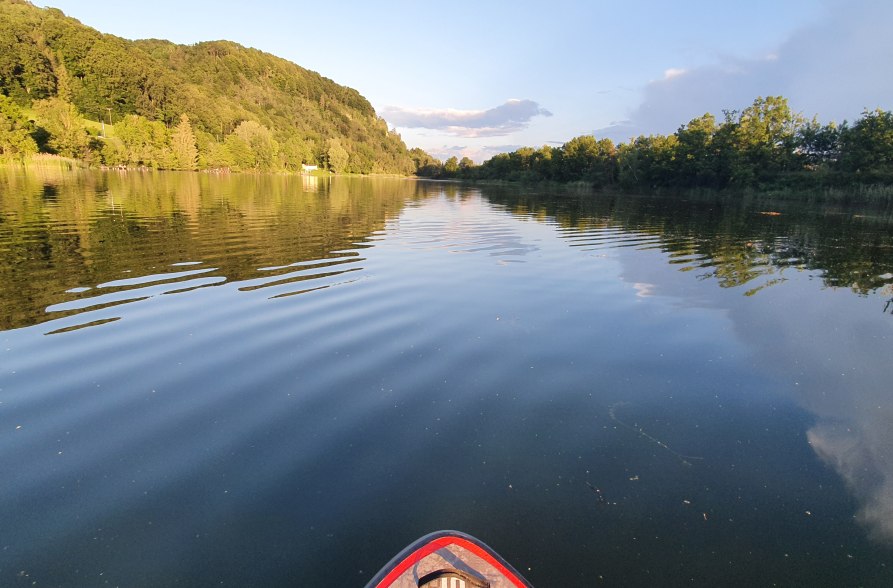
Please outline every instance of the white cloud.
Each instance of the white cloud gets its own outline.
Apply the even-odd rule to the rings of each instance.
[[[599,135],[622,141],[639,134],[672,133],[681,125],[706,112],[721,116],[722,110],[744,109],[758,96],[781,95],[789,99],[792,108],[809,117],[817,115],[824,121],[855,120],[865,108],[893,108],[893,78],[886,69],[893,60],[893,35],[889,35],[889,22],[893,21],[893,3],[886,0],[857,0],[845,2],[836,1],[828,2],[825,17],[813,25],[800,29],[775,50],[752,58],[724,58],[714,64],[685,70],[674,68],[666,70],[664,77],[645,85],[642,102],[630,112],[628,124],[608,126],[598,131]]]
[[[414,109],[392,106],[384,108],[380,115],[395,127],[432,129],[467,138],[504,136],[525,129],[534,116],[549,116],[553,114],[532,100],[511,99],[499,106],[485,110],[434,109]]]

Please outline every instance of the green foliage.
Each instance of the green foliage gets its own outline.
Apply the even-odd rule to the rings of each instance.
[[[329,139],[327,143],[326,157],[328,168],[335,173],[340,173],[346,171],[350,155],[348,153],[337,139]]]
[[[717,180],[717,173],[714,146],[714,138],[717,132],[716,118],[711,114],[707,113],[692,120],[688,124],[681,127],[676,131],[675,161],[678,171],[675,182],[683,187],[689,187],[698,185],[707,186],[715,185]]]
[[[423,177],[436,177],[440,174],[442,166],[441,162],[420,148],[412,148],[409,152],[414,168],[416,174]]]
[[[802,126],[798,131],[797,141],[799,153],[803,158],[806,165],[809,169],[816,169],[820,166],[826,167],[838,161],[840,154],[840,127],[833,122],[826,125],[821,125],[816,118]]]
[[[279,146],[279,168],[289,171],[301,171],[301,165],[305,163],[309,164],[316,161],[313,154],[312,142],[308,141],[293,136],[287,138]]]
[[[693,120],[673,134],[637,137],[622,145],[588,135],[574,138],[559,147],[524,148],[496,156],[477,167],[469,158],[439,161],[420,149],[407,150],[400,136],[378,117],[369,103],[357,92],[285,60],[223,40],[184,46],[160,40],[130,41],[96,31],[54,9],[41,9],[21,0],[0,0],[0,156],[19,158],[38,150],[108,165],[174,169],[299,170],[302,163],[319,164],[337,172],[416,174],[429,177],[495,180],[582,182],[599,187],[621,186],[626,189],[753,188],[798,185],[839,187],[849,182],[893,183],[893,114],[884,110],[866,111],[851,125],[806,121],[780,96],[759,97],[741,111],[725,111],[722,123],[709,113]],[[107,123],[107,133],[98,138],[95,123],[87,124],[85,119]],[[28,107],[34,111],[35,126],[21,114]]]
[[[458,158],[453,156],[444,161],[443,169],[446,175],[450,176],[454,176],[458,173],[459,169],[459,165]]]
[[[101,159],[105,165],[112,167],[121,167],[126,166],[129,162],[126,148],[123,143],[119,138],[115,137],[104,140],[100,152]]]
[[[599,186],[605,186],[613,183],[615,179],[615,163],[616,149],[611,139],[603,139],[599,140],[589,134],[572,139],[564,144],[560,179],[568,181],[587,181]]]
[[[58,98],[50,98],[38,101],[33,104],[38,126],[42,128],[46,133],[47,140],[44,146],[48,151],[65,157],[78,158],[86,158],[90,142],[83,120],[75,106]]]
[[[107,141],[85,149],[46,127],[39,147],[59,152],[80,153],[77,157],[101,156],[106,164],[123,160],[124,164],[187,169],[233,165],[245,170],[296,170],[302,162],[317,164],[327,159],[328,139],[337,139],[349,159],[342,171],[412,173],[416,169],[400,136],[390,131],[366,99],[357,92],[285,60],[223,40],[186,46],[158,40],[130,41],[96,31],[54,9],[40,9],[26,2],[0,0],[0,92],[22,107],[30,107],[37,101],[56,98],[71,104],[88,119],[137,126],[133,115],[169,129],[180,126],[182,114],[188,116],[198,153],[193,167],[191,154],[182,150],[190,141],[185,133],[178,138],[176,129],[164,139],[156,128],[146,136],[131,136],[121,145],[110,146]],[[239,141],[229,137],[241,127]],[[168,150],[164,155],[156,151],[165,143]],[[146,127],[136,134],[146,135]]]
[[[115,125],[115,132],[123,147],[125,164],[154,168],[174,168],[174,159],[168,132],[163,123],[156,121],[151,121],[136,115],[128,115]]]
[[[28,156],[37,152],[37,145],[31,135],[31,124],[17,105],[8,97],[0,95],[0,160],[14,159],[21,160]]]
[[[724,111],[724,120],[718,124],[715,117],[708,113],[682,126],[672,135],[641,136],[615,147],[611,141],[587,135],[572,139],[559,148],[544,147],[537,151],[528,147],[506,154],[499,154],[477,167],[464,169],[461,176],[489,180],[583,182],[596,187],[607,187],[616,183],[626,190],[759,188],[786,189],[798,187],[813,189],[822,187],[833,188],[857,184],[893,184],[893,113],[881,110],[867,111],[852,125],[820,124],[816,120],[808,121],[791,110],[786,99],[778,96],[755,99],[744,111]]]
[[[656,135],[658,136],[640,136],[629,143],[620,145],[617,154],[617,163],[619,170],[619,182],[624,187],[646,186],[654,188],[665,185],[673,181],[673,175],[679,164],[677,160],[679,156],[678,137],[673,135],[669,136]]]
[[[176,169],[187,170],[194,170],[197,168],[198,156],[198,150],[196,144],[196,139],[191,126],[188,116],[183,113],[179,124],[174,130],[171,136],[171,143],[172,153]]]
[[[842,169],[851,172],[885,173],[891,174],[893,164],[893,113],[878,109],[874,111],[865,111],[862,116],[852,127],[844,126],[840,133],[840,146],[842,154],[840,164]]]
[[[218,143],[212,140],[203,141],[205,146],[200,152],[199,161],[203,169],[211,169],[216,170],[230,168],[234,167],[234,161],[230,151],[225,144]],[[206,140],[210,135],[205,135]]]
[[[222,159],[229,162],[229,166],[231,166],[238,171],[245,171],[253,169],[256,163],[256,159],[250,145],[241,137],[234,133],[227,137],[224,144],[225,152]]]
[[[733,172],[733,182],[743,185],[752,185],[759,181],[764,181],[783,171],[794,169],[797,163],[794,149],[797,132],[804,122],[801,116],[795,114],[791,111],[786,99],[779,96],[770,96],[765,98],[759,97],[742,112],[734,129],[737,157]]]
[[[238,152],[232,152],[238,167],[244,170],[249,169],[257,171],[272,171],[278,155],[279,146],[272,133],[268,128],[254,121],[247,120],[240,123],[231,136],[234,140],[227,144],[234,145]]]

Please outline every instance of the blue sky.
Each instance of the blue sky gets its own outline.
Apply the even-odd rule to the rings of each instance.
[[[458,0],[450,3],[407,1],[350,2],[163,0],[137,4],[112,0],[37,0],[39,6],[53,6],[99,30],[127,38],[165,38],[182,44],[223,38],[278,55],[361,92],[411,147],[418,146],[443,159],[453,154],[481,161],[493,154],[527,145],[560,144],[575,136],[592,133],[621,142],[639,134],[668,133],[697,115],[747,107],[756,96],[784,94],[795,110],[825,121],[857,118],[864,108],[893,109],[893,37],[887,29],[893,20],[893,2],[885,0],[753,0],[746,1],[666,0],[507,2]]]

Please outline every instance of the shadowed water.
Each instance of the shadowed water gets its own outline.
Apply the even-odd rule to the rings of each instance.
[[[455,527],[484,538],[539,586],[840,585],[884,586],[893,583],[893,410],[890,353],[893,336],[893,236],[889,211],[753,200],[739,202],[539,193],[390,179],[26,172],[0,173],[0,585],[119,586],[198,585],[361,586],[398,550],[424,532]]]

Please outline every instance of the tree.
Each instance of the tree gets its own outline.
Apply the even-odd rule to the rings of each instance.
[[[459,170],[459,159],[455,156],[451,156],[444,162],[443,169],[444,174],[450,177],[454,177],[458,174]]]
[[[196,144],[196,138],[194,134],[187,114],[182,114],[178,125],[174,130],[171,136],[171,145],[176,169],[187,170],[193,170],[197,169],[198,155],[198,150]]]
[[[308,163],[314,162],[312,144],[295,136],[290,136],[285,141],[280,143],[278,155],[281,168],[287,170],[300,171],[302,163]]]
[[[480,177],[490,179],[508,179],[513,171],[512,168],[512,161],[509,154],[503,153],[499,153],[483,163],[479,170]]]
[[[250,146],[252,161],[243,161],[243,169],[268,170],[297,169],[302,162],[326,164],[326,138],[337,138],[349,157],[341,171],[413,173],[407,146],[357,91],[340,85],[284,59],[226,41],[179,45],[161,40],[130,41],[92,29],[54,9],[39,8],[24,0],[0,0],[0,92],[22,107],[30,107],[35,100],[55,97],[67,100],[90,119],[112,123],[134,114],[174,129],[185,112],[197,139],[200,132],[212,135],[214,143],[198,139],[199,165],[206,164],[208,150],[215,150],[214,161],[224,161],[222,144],[240,122],[248,119],[268,129],[272,136],[261,138],[243,136],[239,139]],[[281,153],[275,141],[287,143],[293,136],[298,138]],[[172,161],[170,167],[192,167],[185,162]],[[47,141],[41,146],[53,149]]]
[[[31,136],[31,124],[17,105],[9,98],[0,94],[0,159],[21,159],[37,152],[37,144]]]
[[[152,143],[152,132],[149,121],[137,114],[131,114],[121,119],[115,126],[115,134],[124,147],[124,163],[128,165],[143,165],[154,168],[155,156],[155,147]]]
[[[532,168],[541,179],[554,179],[555,172],[554,167],[555,148],[548,145],[544,145],[537,150],[533,157],[533,161]]]
[[[562,149],[564,154],[563,161],[562,179],[566,181],[586,181],[601,186],[613,183],[616,169],[616,148],[610,139],[597,140],[593,135],[584,135],[572,139],[563,145]]]
[[[882,171],[890,172],[893,165],[893,113],[877,109],[873,111],[864,111],[861,118],[850,127],[846,126],[841,130],[840,138],[841,154],[841,168],[847,171]]]
[[[814,119],[804,124],[798,131],[796,140],[798,153],[803,157],[805,164],[813,169],[818,167],[831,165],[838,161],[840,156],[840,150],[841,128],[833,122],[822,126],[815,117]]]
[[[715,186],[717,180],[715,166],[714,147],[713,142],[717,129],[715,117],[709,112],[693,120],[679,128],[675,134],[677,139],[676,154],[676,163],[677,167],[675,180],[676,184],[683,187],[700,186]]]
[[[127,164],[127,151],[122,141],[117,137],[111,137],[105,139],[102,144],[101,153],[101,158],[103,163],[108,166],[115,167]]]
[[[34,107],[38,125],[46,131],[47,135],[46,147],[52,152],[66,157],[79,158],[86,157],[89,144],[89,138],[82,118],[74,105],[59,98],[50,98],[35,102]]]
[[[474,161],[468,157],[463,157],[458,164],[460,175],[464,178],[468,179],[472,176],[476,168]]]
[[[141,116],[135,115],[128,115],[118,122],[115,127],[116,137],[121,140],[124,148],[124,156],[127,164],[140,165],[155,168],[171,168],[176,166],[176,161],[173,155],[170,143],[170,138],[166,127],[159,121],[150,121]]]
[[[618,146],[618,180],[621,186],[625,189],[639,188],[645,186],[645,172],[643,168],[642,157],[642,150],[639,143],[645,138],[641,136],[636,139]]]
[[[230,166],[240,171],[254,169],[256,162],[256,158],[254,153],[249,144],[237,134],[234,133],[227,136],[224,142],[226,154],[217,154],[216,159],[223,161],[228,161]],[[222,165],[219,167],[228,167]]]
[[[712,163],[710,170],[715,180],[714,188],[723,189],[736,182],[736,174],[741,167],[740,156],[736,134],[738,126],[737,118],[739,113],[735,111],[723,110],[724,120],[716,129],[711,144],[711,151]]]
[[[63,60],[58,53],[47,47],[44,51],[46,58],[50,65],[55,78],[56,86],[56,97],[68,102],[72,102],[72,87],[71,78]]]
[[[233,157],[226,143],[209,142],[204,153],[200,153],[200,157],[203,161],[203,167],[213,169],[223,169],[232,168],[234,165]]]
[[[261,171],[268,171],[273,170],[279,148],[278,142],[276,142],[271,131],[263,125],[252,120],[245,120],[240,123],[233,133],[249,147],[251,154],[251,161],[241,161],[243,167],[251,168]]]
[[[619,182],[626,188],[652,188],[669,186],[673,184],[678,173],[676,162],[678,140],[676,136],[653,135],[651,136],[641,136],[619,148],[617,154],[617,160],[619,171]]]
[[[336,173],[341,173],[345,171],[350,157],[348,152],[344,149],[339,140],[334,138],[327,141],[326,157],[329,169]]]
[[[795,168],[796,158],[795,149],[797,132],[804,122],[802,116],[792,112],[786,99],[780,96],[757,97],[751,105],[741,112],[735,132],[737,146],[740,156],[735,176],[739,183],[750,184],[757,180],[773,179],[780,172]]]
[[[440,172],[441,166],[441,162],[420,148],[415,148],[409,149],[409,154],[412,160],[415,169],[414,170],[417,175],[424,177],[434,177]]]

